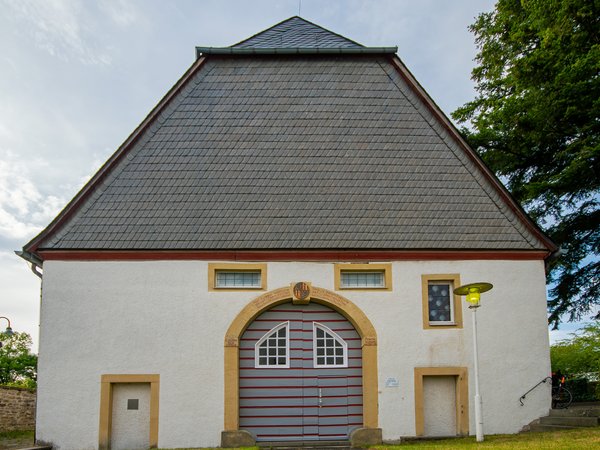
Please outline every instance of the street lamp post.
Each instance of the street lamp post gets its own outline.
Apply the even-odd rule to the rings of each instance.
[[[474,398],[476,430],[476,441],[481,443],[484,439],[483,428],[482,401],[479,386],[478,348],[477,343],[477,323],[476,312],[480,305],[480,293],[488,291],[492,289],[493,285],[489,283],[481,282],[461,286],[454,289],[454,293],[462,296],[466,296],[466,301],[471,305],[468,307],[472,310],[473,336],[474,362],[475,392]]]

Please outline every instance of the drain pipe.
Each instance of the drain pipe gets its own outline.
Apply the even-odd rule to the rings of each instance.
[[[33,273],[41,280],[43,280],[43,272],[39,270],[43,268],[43,261],[35,255],[29,252],[24,251],[15,251],[16,255],[22,258],[27,262],[30,263],[30,268]],[[37,442],[37,425],[34,429],[34,434],[33,438],[34,440],[34,446]],[[35,414],[37,420],[37,393],[36,391]],[[42,296],[40,290],[40,307],[41,305],[41,300]]]
[[[31,270],[35,275],[41,279],[43,278],[43,273],[39,271],[40,266],[34,263],[31,263],[31,267],[30,265]]]

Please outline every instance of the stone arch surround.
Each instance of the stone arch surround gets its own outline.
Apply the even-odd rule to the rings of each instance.
[[[370,429],[378,429],[378,386],[377,353],[377,337],[375,329],[370,321],[360,308],[349,300],[329,290],[312,286],[311,291],[311,301],[327,306],[337,311],[349,320],[355,328],[361,338],[363,355],[362,377],[363,381],[363,428]],[[224,341],[224,432],[236,431],[239,429],[239,339],[249,324],[261,313],[275,306],[292,300],[292,295],[289,287],[283,287],[268,292],[258,297],[245,306],[235,318],[227,330]]]

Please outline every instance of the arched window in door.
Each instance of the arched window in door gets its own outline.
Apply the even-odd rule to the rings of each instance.
[[[348,355],[347,343],[336,333],[324,325],[317,322],[313,322],[313,357],[314,367],[348,367]]]
[[[255,345],[255,368],[289,368],[289,321],[280,324],[268,331]]]

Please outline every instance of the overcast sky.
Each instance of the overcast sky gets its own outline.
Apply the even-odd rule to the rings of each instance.
[[[229,46],[298,13],[299,0],[216,0],[212,1],[120,0],[0,0],[0,316],[9,316],[15,331],[26,331],[32,335],[37,347],[40,280],[29,271],[28,265],[13,254],[49,223],[100,166],[118,147],[193,62],[195,46]],[[326,0],[302,0],[300,16],[367,46],[398,46],[400,57],[446,114],[474,97],[470,75],[476,50],[473,37],[467,29],[478,13],[493,9],[493,0]],[[552,338],[563,337],[575,327],[570,324]]]

